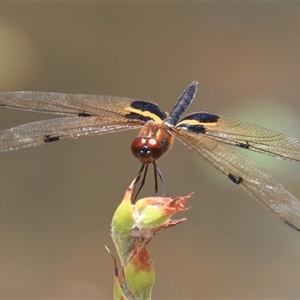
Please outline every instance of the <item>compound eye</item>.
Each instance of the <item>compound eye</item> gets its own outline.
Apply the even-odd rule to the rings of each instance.
[[[131,146],[131,150],[134,156],[140,160],[143,164],[148,164],[153,162],[162,156],[164,152],[163,149],[162,144],[157,140],[153,138],[147,138],[137,137],[133,142]]]

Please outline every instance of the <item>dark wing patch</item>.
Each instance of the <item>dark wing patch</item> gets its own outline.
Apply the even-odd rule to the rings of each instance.
[[[218,122],[219,116],[203,112],[197,112],[188,115],[183,118],[177,123],[175,127],[178,128],[189,131],[196,134],[206,134],[206,127],[208,123],[212,126],[216,123]]]
[[[217,115],[212,114],[204,112],[195,112],[197,113],[193,113],[186,116],[179,121],[179,123],[183,121],[190,120],[194,120],[199,122],[200,123],[213,123],[218,122],[219,116]]]
[[[132,102],[130,106],[140,112],[140,115],[143,116],[145,111],[155,115],[161,119],[162,120],[163,120],[168,116],[163,112],[161,111],[157,104],[151,102],[136,100]]]
[[[54,136],[46,135],[44,138],[44,142],[47,143],[53,142],[55,141],[59,141],[61,137],[59,136]]]
[[[188,120],[186,121],[180,122],[180,124],[175,126],[177,128],[189,131],[196,134],[204,134],[206,133],[205,129],[206,128],[202,125],[189,124]]]
[[[234,176],[233,174],[229,173],[228,176],[229,179],[233,182],[238,185],[239,184],[243,182],[243,178],[239,176]]]
[[[82,112],[78,114],[78,117],[88,117],[93,116],[91,114],[84,112]]]
[[[144,122],[153,121],[157,123],[161,123],[167,116],[165,113],[160,110],[157,104],[150,102],[136,100],[132,102],[130,106],[126,108],[127,112],[128,113],[124,116],[128,119],[134,119],[144,121]]]

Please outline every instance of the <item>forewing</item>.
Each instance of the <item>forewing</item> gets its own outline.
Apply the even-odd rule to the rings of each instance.
[[[279,158],[296,162],[300,162],[300,140],[295,138],[289,137],[266,128],[256,125],[231,118],[209,114],[210,113],[200,112],[198,113],[194,113],[185,117],[176,125],[182,128],[193,124],[193,126],[202,126],[202,131],[207,136],[215,140],[232,145],[258,152],[278,157]]]
[[[3,151],[16,150],[22,148],[35,146],[70,138],[76,139],[81,137],[97,135],[101,135],[106,133],[115,132],[143,127],[144,122],[136,120],[127,120],[125,119],[116,121],[115,118],[101,118],[92,116],[90,117],[69,117],[52,119],[34,122],[22,125],[9,129],[0,131],[0,152]]]
[[[120,118],[129,113],[128,109],[135,100],[127,98],[100,95],[80,94],[68,94],[44,92],[23,91],[19,92],[0,92],[0,107],[4,107],[9,108],[48,113],[72,116],[82,114],[89,114],[93,116],[99,116]]]
[[[187,147],[207,161],[233,181],[234,178],[237,184],[248,192],[279,217],[283,219],[287,224],[300,231],[300,202],[278,182],[275,178],[259,165],[244,155],[228,147],[221,145],[216,141],[201,134],[194,134],[185,130],[179,129],[173,129],[172,134],[187,146]]]

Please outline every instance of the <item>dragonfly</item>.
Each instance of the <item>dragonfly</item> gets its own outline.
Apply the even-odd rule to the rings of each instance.
[[[134,99],[112,96],[85,94],[69,94],[46,92],[24,91],[0,93],[0,108],[7,108],[62,115],[65,117],[39,121],[25,124],[5,130],[0,130],[0,152],[46,144],[71,138],[76,139],[81,137],[97,135],[140,128],[140,132],[131,145],[132,154],[143,164],[140,173],[144,170],[146,175],[148,165],[154,165],[155,172],[162,176],[156,165],[156,161],[170,150],[175,139],[180,141],[197,155],[201,157],[222,173],[232,182],[245,190],[288,225],[300,232],[300,201],[282,186],[273,176],[257,163],[227,145],[258,152],[294,162],[300,162],[300,140],[251,123],[202,111],[189,114],[179,119],[194,99],[197,91],[198,83],[194,80],[181,94],[170,113],[163,112],[156,103]]]

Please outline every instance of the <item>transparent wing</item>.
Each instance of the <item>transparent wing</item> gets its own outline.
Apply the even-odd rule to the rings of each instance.
[[[179,126],[184,127],[192,123],[194,125],[202,126],[206,136],[221,142],[258,152],[278,157],[279,158],[296,162],[300,162],[300,140],[295,138],[289,137],[282,134],[263,127],[231,118],[209,114],[204,112],[199,112],[187,116],[180,121]],[[209,120],[213,118],[213,122]]]
[[[266,154],[276,156],[280,158],[297,162],[300,162],[300,140],[295,138],[289,137],[266,128],[260,126],[226,117],[220,117],[215,126],[205,126],[207,130],[206,135],[219,140],[223,142]]]
[[[228,147],[221,145],[216,141],[203,135],[196,135],[185,130],[173,129],[172,134],[182,142],[190,149],[198,155],[212,164],[216,168],[232,180],[234,178],[238,180],[235,182],[258,200],[275,214],[282,219],[289,225],[295,229],[300,230],[300,201],[289,192],[270,174],[259,165],[244,155]]]
[[[92,116],[90,117],[69,117],[52,119],[34,122],[22,125],[9,129],[0,131],[0,152],[3,151],[16,150],[22,148],[40,145],[54,141],[57,141],[70,138],[74,138],[74,139],[86,136],[99,135],[107,133],[139,128],[143,126],[144,122],[136,120],[127,120],[125,119],[116,121],[116,118],[101,118]]]
[[[24,91],[18,92],[0,92],[0,107],[4,107],[9,108],[39,112],[57,114],[72,116],[84,113],[97,116],[103,116],[108,117],[121,118],[128,113],[127,109],[135,100],[127,98],[100,95],[78,94],[68,94],[44,92]]]

